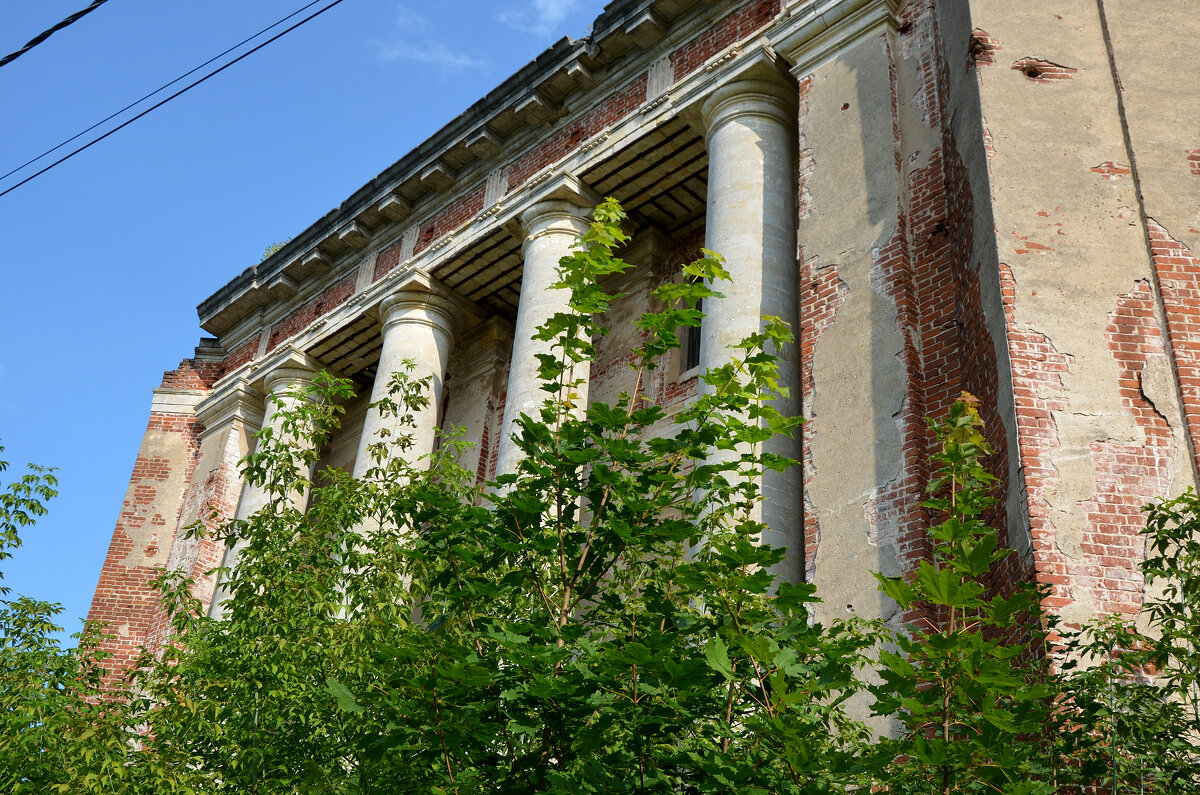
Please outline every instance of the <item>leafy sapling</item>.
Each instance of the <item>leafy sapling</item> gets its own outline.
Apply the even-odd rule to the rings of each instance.
[[[890,636],[896,650],[879,652],[881,682],[870,686],[876,714],[899,717],[900,736],[880,740],[877,751],[878,783],[890,793],[1001,793],[1029,795],[1055,793],[1053,756],[1046,743],[1061,728],[1042,652],[1046,636],[1041,590],[1026,583],[994,583],[994,568],[1012,553],[999,545],[997,534],[982,518],[995,501],[990,492],[995,480],[981,462],[992,452],[985,439],[977,400],[965,392],[944,422],[930,422],[941,449],[931,457],[936,467],[925,506],[944,518],[929,530],[933,555],[920,562],[912,579],[878,576],[882,590],[895,601],[904,615],[918,617],[914,623]]]

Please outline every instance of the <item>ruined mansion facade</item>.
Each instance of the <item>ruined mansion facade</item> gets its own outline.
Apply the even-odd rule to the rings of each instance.
[[[343,429],[322,452],[323,463],[354,471],[381,420],[366,405],[406,358],[434,380],[434,401],[418,418],[417,455],[432,448],[437,425],[459,425],[473,444],[465,462],[483,480],[514,465],[507,430],[539,400],[532,331],[565,300],[547,285],[598,198],[613,195],[627,208],[633,241],[623,256],[637,268],[624,278],[588,381],[591,400],[608,400],[627,387],[632,320],[649,307],[649,292],[704,247],[723,253],[735,281],[708,310],[699,340],[656,373],[648,389],[669,408],[696,396],[698,371],[725,361],[728,343],[757,328],[761,314],[792,321],[798,342],[783,358],[794,405],[809,420],[790,451],[803,465],[765,484],[771,541],[787,547],[786,574],[815,582],[829,614],[888,615],[870,572],[900,573],[926,553],[922,500],[931,442],[924,417],[942,415],[963,389],[980,397],[1003,488],[996,520],[1014,554],[1004,575],[1049,584],[1048,607],[1069,620],[1141,607],[1142,504],[1196,484],[1200,426],[1200,116],[1200,14],[1179,0],[612,0],[583,41],[560,41],[259,265],[244,271],[199,306],[201,326],[211,335],[154,390],[149,421],[90,612],[113,630],[114,676],[125,670],[140,646],[161,644],[167,628],[148,583],[164,566],[191,572],[201,601],[210,606],[223,545],[187,538],[182,527],[250,513],[263,497],[240,479],[238,464],[271,414],[269,399],[327,369],[354,381],[361,396],[348,405]]]

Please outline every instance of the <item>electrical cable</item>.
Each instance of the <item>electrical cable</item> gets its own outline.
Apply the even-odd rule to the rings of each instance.
[[[43,42],[56,32],[72,24],[96,9],[108,0],[94,0],[90,6],[69,16],[49,29],[44,31],[36,36],[20,49],[7,55],[0,59],[0,68],[9,63]]]
[[[194,68],[163,85],[62,142],[0,176],[1,181],[27,167],[134,107],[214,62],[313,6],[323,1],[313,0],[306,5],[227,49]]]
[[[12,186],[0,192],[0,197],[2,197],[108,137],[177,97],[183,94],[278,39],[345,1],[343,0],[334,0],[330,4],[322,8],[215,70],[195,81],[100,136],[85,144]]]

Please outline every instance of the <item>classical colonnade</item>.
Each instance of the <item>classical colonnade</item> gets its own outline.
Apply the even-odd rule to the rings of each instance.
[[[733,353],[728,347],[761,328],[760,316],[775,315],[796,325],[797,293],[795,178],[797,103],[795,86],[782,78],[742,79],[719,87],[699,107],[709,159],[705,246],[724,255],[734,281],[718,286],[727,298],[706,304],[700,344],[700,363],[703,370],[723,365]],[[570,253],[575,238],[589,227],[592,197],[577,193],[574,198],[537,200],[521,212],[523,275],[514,335],[496,473],[513,472],[520,458],[509,438],[520,413],[535,413],[542,401],[537,354],[549,352],[549,343],[531,339],[539,325],[556,312],[567,311],[567,291],[551,289],[559,259]],[[432,395],[427,407],[414,414],[413,445],[404,453],[411,462],[433,453],[451,350],[473,314],[472,307],[435,279],[415,272],[376,305],[382,331],[382,351],[371,395],[372,402],[386,396],[394,373],[408,360],[415,362],[412,378],[430,377]],[[770,528],[769,542],[790,549],[782,568],[790,579],[802,578],[802,484],[798,467],[787,473],[772,473],[764,484],[763,519]],[[296,392],[310,384],[318,366],[294,355],[263,375],[264,427],[273,427],[276,402],[294,400]],[[371,465],[367,447],[377,441],[379,431],[398,421],[370,409],[365,417],[353,474],[362,475]],[[798,354],[793,345],[782,358],[784,383],[792,384],[792,397],[780,409],[799,414]],[[243,519],[265,504],[261,487],[244,484],[236,515]],[[778,440],[776,452],[798,458],[799,439]],[[579,398],[586,402],[587,372],[578,373],[585,383]]]

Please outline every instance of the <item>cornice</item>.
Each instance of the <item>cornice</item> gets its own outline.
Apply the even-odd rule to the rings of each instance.
[[[393,224],[418,216],[418,204],[430,208],[445,204],[451,195],[472,187],[462,177],[488,171],[494,165],[506,163],[545,137],[547,122],[557,121],[589,107],[625,84],[625,77],[646,68],[663,43],[701,17],[706,19],[741,5],[733,0],[614,0],[595,21],[590,37],[579,40],[561,39],[470,108],[355,193],[265,261],[246,270],[199,305],[200,322],[210,333],[223,334],[236,324],[238,315],[227,317],[235,304],[251,309],[282,298],[316,268],[331,267],[373,245],[373,236]],[[445,158],[453,150],[456,162],[467,159],[466,166],[453,167]],[[644,56],[629,58],[626,53],[639,50]]]
[[[769,33],[769,37],[776,50],[790,62],[792,75],[802,77],[858,40],[887,27],[898,28],[897,15],[905,0],[815,0],[793,8]]]

